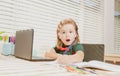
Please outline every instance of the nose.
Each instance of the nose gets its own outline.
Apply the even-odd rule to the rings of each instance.
[[[69,37],[70,35],[70,33],[66,33],[66,37]]]

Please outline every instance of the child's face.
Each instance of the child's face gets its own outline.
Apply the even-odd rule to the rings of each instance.
[[[65,45],[69,45],[74,41],[76,37],[76,33],[75,28],[72,24],[67,24],[63,26],[62,26],[59,33],[58,34],[58,35],[61,40]]]

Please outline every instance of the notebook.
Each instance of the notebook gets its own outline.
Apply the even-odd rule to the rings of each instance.
[[[33,54],[32,50],[33,52],[33,44],[34,34],[34,30],[32,29],[28,29],[26,30],[22,30],[16,31],[16,37],[15,44],[14,55],[15,57],[27,60],[34,61],[51,61],[56,59],[50,58],[48,58],[41,56],[42,57],[38,56],[40,57],[34,56],[33,56],[32,52]]]

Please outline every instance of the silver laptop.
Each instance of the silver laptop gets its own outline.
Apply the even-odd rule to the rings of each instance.
[[[33,45],[34,31],[33,29],[27,29],[29,30],[24,30],[16,31],[16,35],[15,46],[14,55],[15,57],[24,59],[32,61],[51,61],[56,59],[51,58],[41,57],[33,56],[32,52],[33,54],[32,50],[33,52]]]

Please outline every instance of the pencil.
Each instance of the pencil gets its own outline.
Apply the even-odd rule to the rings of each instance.
[[[96,74],[96,72],[91,70],[89,70],[85,68],[76,67],[76,68],[86,71],[91,73]]]
[[[64,67],[68,70],[67,71],[80,73],[81,74],[86,74],[84,70],[77,68],[73,66],[66,66]]]

